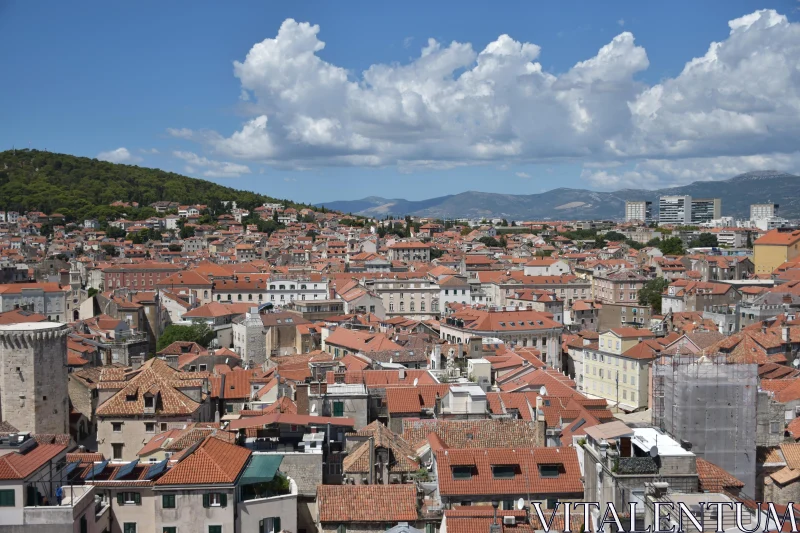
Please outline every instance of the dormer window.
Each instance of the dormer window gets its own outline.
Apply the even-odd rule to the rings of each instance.
[[[452,469],[453,480],[468,480],[472,478],[473,472],[473,466],[453,466]]]
[[[540,477],[545,478],[556,478],[561,474],[562,466],[558,464],[553,464],[549,465],[543,464],[539,464],[539,471]]]
[[[517,465],[492,465],[492,474],[494,479],[513,479],[516,474],[518,469]]]
[[[144,407],[147,409],[153,409],[155,404],[155,398],[151,395],[148,395],[144,396]]]

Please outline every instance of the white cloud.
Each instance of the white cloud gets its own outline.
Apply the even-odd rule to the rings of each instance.
[[[414,37],[413,36],[409,36],[403,39],[403,47],[405,48],[409,48],[411,45],[413,41]]]
[[[623,27],[625,24],[625,20],[622,18],[618,20],[617,23],[620,27]]]
[[[139,152],[146,154],[151,154],[155,155],[160,153],[158,149],[154,148],[147,149],[143,148],[139,148]]]
[[[532,177],[531,175],[525,172],[518,172],[517,171],[516,176],[521,178],[528,179]]]
[[[132,155],[128,149],[124,147],[122,147],[115,149],[98,153],[96,157],[99,160],[115,163],[134,163],[139,162],[142,160],[139,156]]]
[[[318,26],[286,19],[275,37],[257,43],[233,69],[252,114],[239,130],[229,135],[183,128],[167,130],[173,136],[201,143],[227,157],[286,167],[395,165],[403,169],[440,168],[489,163],[532,163],[574,161],[586,163],[585,178],[595,184],[614,185],[680,182],[687,173],[719,175],[715,170],[726,157],[740,161],[727,167],[745,167],[744,161],[770,160],[794,152],[800,131],[800,86],[797,82],[800,59],[800,25],[771,10],[760,10],[729,22],[730,34],[724,41],[711,44],[705,56],[690,60],[679,74],[651,87],[636,80],[649,66],[648,56],[629,31],[620,33],[594,55],[560,74],[547,73],[538,62],[540,47],[502,35],[479,51],[467,42],[445,44],[429,39],[416,58],[405,64],[374,64],[358,75],[322,59],[318,54],[324,47]],[[625,163],[624,172],[608,170]]]
[[[184,170],[188,173],[194,173],[199,171],[204,177],[217,178],[234,178],[252,172],[248,166],[236,163],[212,160],[206,158],[198,155],[192,152],[180,151],[174,151],[172,155],[187,162]]]

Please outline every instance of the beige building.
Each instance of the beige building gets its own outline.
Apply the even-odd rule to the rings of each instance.
[[[397,316],[404,316],[418,320],[425,320],[438,316],[440,311],[440,304],[439,300],[440,288],[436,282],[424,277],[417,278],[381,278],[374,280],[371,288],[381,299],[388,319]]]
[[[649,366],[655,357],[653,350],[645,342],[654,339],[655,335],[650,330],[622,327],[599,334],[598,349],[584,348],[583,373],[583,390],[587,395],[608,400],[612,405],[629,412],[648,405],[649,383]]]
[[[137,453],[155,434],[196,421],[209,421],[212,415],[207,396],[209,391],[207,378],[203,375],[181,372],[174,369],[161,359],[154,358],[149,360],[135,371],[128,371],[124,368],[109,368],[102,373],[98,388],[97,427],[98,451],[108,458],[121,461],[131,461],[137,457]]]
[[[623,304],[636,304],[638,300],[638,292],[644,286],[648,279],[637,271],[625,269],[607,273],[602,275],[595,275],[592,280],[593,292],[594,298],[600,303]]]

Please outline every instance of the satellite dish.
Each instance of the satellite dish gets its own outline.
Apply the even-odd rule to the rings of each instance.
[[[539,390],[539,395],[542,396],[546,395],[547,391],[545,386],[541,386]]]
[[[525,502],[523,498],[518,498],[520,499],[516,502],[516,506],[518,510],[523,510],[525,505]]]
[[[418,384],[418,378],[415,378],[413,382],[413,386],[416,387]]]
[[[649,455],[654,458],[658,455],[658,450],[657,446],[653,445],[649,451]]]
[[[795,368],[800,367],[800,359],[795,359],[792,364]]]
[[[310,411],[313,413],[316,411],[316,404],[312,404]]]

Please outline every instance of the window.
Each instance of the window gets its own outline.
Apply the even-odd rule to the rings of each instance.
[[[779,423],[775,422],[770,422],[770,433],[778,433],[780,432]]]
[[[122,423],[120,422],[113,422],[112,425],[112,431],[116,433],[122,432]]]
[[[125,522],[123,525],[123,533],[136,533],[137,531],[137,524],[135,523]]]
[[[210,507],[227,507],[227,494],[223,493],[204,493],[203,496],[203,506],[207,508]]]
[[[229,413],[233,413],[233,405],[231,404],[227,404],[226,407],[226,412]]]
[[[11,489],[4,490],[0,490],[0,507],[15,507],[15,490]]]
[[[492,474],[495,479],[513,479],[515,476],[517,468],[515,465],[492,465]]]
[[[333,416],[338,417],[340,417],[344,415],[344,402],[340,401],[337,401],[333,402]]]
[[[222,526],[220,525],[210,525],[208,531],[208,533],[222,533]]]
[[[155,431],[156,424],[154,423],[145,423],[145,432],[148,433],[154,433]]]
[[[120,443],[113,443],[112,446],[112,455],[114,460],[122,460],[123,454],[123,450],[124,444]]]
[[[117,495],[117,501],[118,505],[141,505],[141,496],[139,492],[118,492]]]
[[[336,532],[339,533],[346,533],[346,527],[344,524],[340,524],[337,528]]]
[[[88,533],[88,523],[84,514],[80,519],[80,533]]]
[[[162,508],[167,509],[172,509],[176,508],[176,501],[175,494],[163,494],[162,497]]]
[[[539,472],[541,477],[546,478],[551,478],[558,477],[561,469],[560,465],[548,465],[540,464],[539,467]]]
[[[177,528],[174,526],[164,526],[163,529],[163,533],[177,533]]]
[[[472,478],[472,466],[453,466],[452,470],[453,480],[468,480]]]
[[[273,517],[260,520],[259,525],[259,533],[277,533],[281,531],[281,521],[280,517]]]

